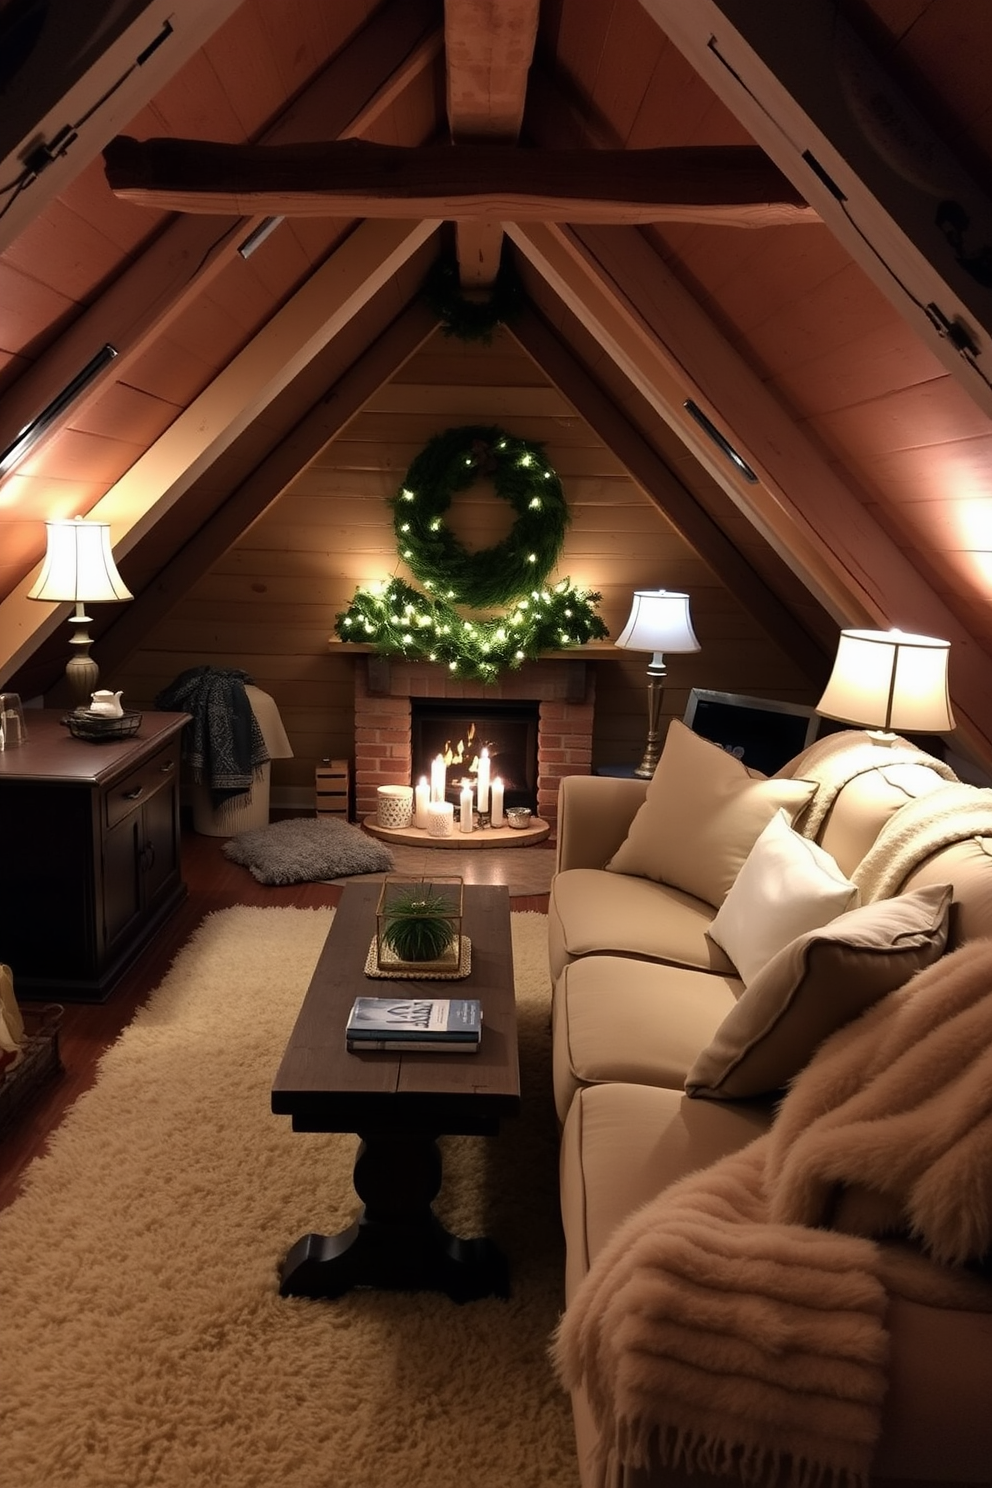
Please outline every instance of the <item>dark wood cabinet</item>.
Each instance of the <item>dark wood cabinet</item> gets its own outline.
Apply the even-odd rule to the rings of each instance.
[[[187,892],[181,876],[179,794],[181,730],[188,720],[186,714],[144,713],[138,733],[130,739],[92,742],[72,738],[56,710],[27,710],[28,740],[16,749],[0,752],[0,959],[12,966],[17,994],[23,999],[104,1001],[118,978]]]

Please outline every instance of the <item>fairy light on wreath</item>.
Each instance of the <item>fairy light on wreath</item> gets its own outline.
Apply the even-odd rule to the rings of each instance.
[[[431,660],[462,676],[492,681],[502,669],[517,667],[545,650],[564,649],[608,636],[607,628],[594,609],[601,595],[575,587],[568,578],[549,586],[548,579],[561,553],[569,516],[560,480],[539,447],[490,426],[466,426],[435,436],[411,464],[399,492],[391,501],[399,554],[426,591],[423,595],[397,577],[358,590],[348,610],[337,615],[335,630],[340,639],[371,644],[380,654]],[[470,554],[444,522],[454,496],[482,476],[491,476],[495,493],[510,503],[517,515],[511,532],[499,544]],[[510,607],[504,615],[479,619],[463,619],[456,606],[478,611],[497,606]]]

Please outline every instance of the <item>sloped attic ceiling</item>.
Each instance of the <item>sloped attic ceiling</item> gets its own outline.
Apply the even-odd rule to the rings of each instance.
[[[811,677],[826,668],[838,624],[895,625],[949,637],[960,747],[992,762],[992,668],[989,374],[990,121],[981,69],[992,21],[964,0],[809,1],[798,21],[791,0],[614,0],[394,0],[378,7],[360,0],[177,0],[167,12],[144,0],[107,5],[88,31],[72,0],[7,0],[0,80],[0,451],[106,343],[118,354],[0,486],[0,679],[38,692],[58,676],[63,610],[25,599],[43,549],[43,518],[84,514],[112,521],[116,555],[137,603],[97,617],[106,651],[123,656],[174,597],[257,513],[434,327],[417,293],[453,229],[383,200],[382,179],[367,182],[368,202],[286,219],[247,260],[237,250],[274,204],[249,192],[234,210],[176,214],[111,193],[100,153],[118,136],[287,144],[355,138],[411,149],[445,140],[528,151],[588,150],[589,195],[613,204],[605,220],[548,220],[519,193],[508,208],[480,186],[450,204],[464,284],[485,285],[507,243],[529,292],[518,336],[573,401],[600,408],[600,429],[658,477],[647,485],[693,543],[708,545],[761,623],[788,632]],[[757,145],[789,188],[762,226],[743,227],[721,199],[680,205],[670,191],[652,223],[620,211],[602,152]],[[759,476],[750,483],[686,414],[692,398]],[[746,517],[751,536],[729,542],[706,502],[715,482],[730,512]],[[800,604],[786,575],[799,577],[810,599]]]

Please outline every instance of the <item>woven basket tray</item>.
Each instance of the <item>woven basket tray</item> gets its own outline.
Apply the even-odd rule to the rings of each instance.
[[[66,716],[62,721],[74,737],[93,742],[122,739],[133,736],[141,725],[142,713],[136,710],[126,710],[120,717],[111,717],[85,712],[75,712]]]
[[[63,1068],[59,1047],[59,1031],[64,1011],[62,1005],[52,1004],[39,1009],[21,1008],[26,1034],[24,1058],[19,1064],[0,1075],[0,1134],[7,1129],[21,1110],[49,1079],[62,1072]]]

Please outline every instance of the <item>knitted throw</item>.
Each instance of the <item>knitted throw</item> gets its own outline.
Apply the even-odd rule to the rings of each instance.
[[[972,1264],[992,1248],[992,941],[981,940],[947,956],[827,1041],[791,1086],[770,1133],[668,1189],[623,1222],[594,1261],[560,1323],[553,1347],[554,1362],[567,1389],[584,1388],[597,1425],[601,1452],[636,1467],[653,1459],[670,1468],[734,1474],[745,1483],[815,1484],[819,1488],[854,1488],[867,1483],[887,1378],[886,1304],[891,1291],[930,1303],[992,1311],[992,1284]]]
[[[246,672],[238,670],[219,670],[203,666],[186,670],[155,698],[155,707],[170,711],[182,711],[191,714],[191,722],[183,732],[182,743],[184,757],[190,764],[194,780],[208,785],[214,807],[235,796],[248,792],[259,769],[269,758],[262,733],[245,691],[245,685],[253,680]]]

